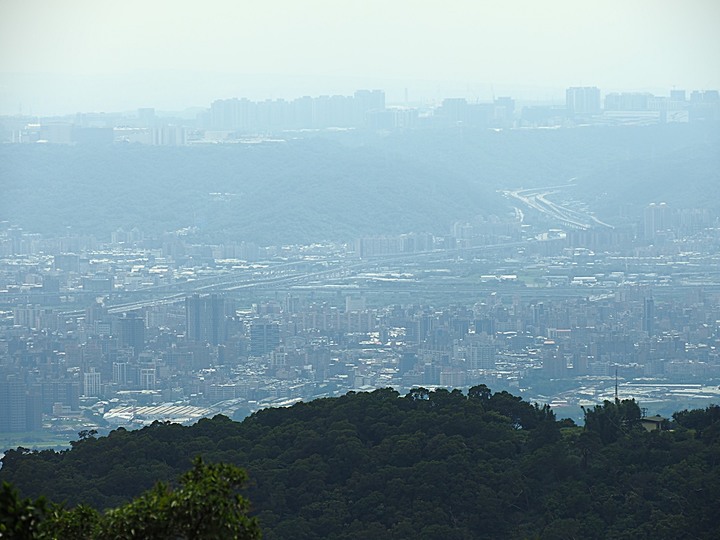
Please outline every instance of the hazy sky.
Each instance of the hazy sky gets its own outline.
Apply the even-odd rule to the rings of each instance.
[[[0,0],[0,113],[66,113],[81,110],[113,110],[152,106],[165,110],[208,105],[213,99],[237,96],[292,98],[302,94],[349,93],[360,87],[385,87],[390,100],[403,100],[406,87],[411,101],[457,96],[489,100],[493,94],[513,92],[518,97],[544,99],[561,97],[563,87],[574,85],[599,86],[603,92],[620,89],[656,91],[665,94],[672,87],[691,89],[720,88],[720,0],[606,0],[600,1],[568,0],[361,0]]]

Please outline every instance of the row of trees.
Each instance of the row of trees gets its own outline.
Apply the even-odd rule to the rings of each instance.
[[[586,411],[586,427],[577,427],[571,421],[556,420],[551,410],[480,385],[467,392],[415,388],[403,397],[391,388],[298,404],[290,408],[261,410],[239,423],[222,416],[202,420],[190,427],[158,423],[132,433],[119,428],[103,438],[87,437],[65,452],[14,450],[6,453],[0,478],[13,482],[24,496],[37,497],[42,494],[73,507],[84,502],[99,510],[122,506],[159,480],[168,482],[190,466],[194,455],[202,454],[207,462],[243,466],[250,477],[244,495],[251,500],[250,515],[256,517],[266,539],[441,538],[720,538],[720,518],[712,502],[720,500],[720,422],[717,408],[676,413],[672,431],[647,433],[639,424],[640,410],[633,400],[607,402]]]

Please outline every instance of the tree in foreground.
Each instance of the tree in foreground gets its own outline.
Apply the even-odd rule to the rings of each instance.
[[[69,510],[57,505],[48,505],[42,500],[20,499],[15,491],[6,483],[2,490],[3,503],[0,507],[0,538],[54,539],[69,538],[93,540],[118,539],[181,539],[196,540],[222,538],[244,540],[255,540],[261,537],[257,521],[247,516],[249,502],[237,492],[247,478],[243,469],[227,464],[206,464],[196,457],[193,468],[181,477],[179,487],[172,489],[167,484],[159,483],[151,490],[141,495],[126,505],[100,513],[90,507],[82,506]]]

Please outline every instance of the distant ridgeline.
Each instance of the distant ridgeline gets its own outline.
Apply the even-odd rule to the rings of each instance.
[[[150,236],[191,228],[201,238],[246,240],[262,245],[352,240],[365,235],[415,233],[446,234],[454,222],[513,212],[511,204],[497,191],[509,189],[556,186],[576,177],[572,195],[609,224],[633,215],[640,220],[643,208],[653,201],[666,201],[676,208],[715,208],[720,191],[720,129],[713,123],[706,125],[663,125],[639,127],[600,127],[555,130],[507,130],[499,132],[466,128],[412,131],[376,136],[353,133],[329,133],[260,144],[209,145],[183,148],[134,145],[95,147],[55,145],[0,145],[3,180],[0,208],[1,218],[30,232],[46,234],[93,234],[99,239],[109,238],[113,231],[138,229]]]
[[[578,427],[568,420],[557,421],[549,407],[532,405],[506,392],[493,393],[483,384],[464,394],[460,391],[413,389],[405,397],[390,388],[301,403],[290,408],[261,410],[238,424],[222,416],[202,420],[190,427],[158,423],[134,432],[119,429],[99,439],[86,435],[67,452],[11,450],[4,456],[0,479],[14,484],[25,498],[43,496],[72,506],[84,501],[100,509],[123,504],[160,480],[167,482],[192,466],[193,457],[201,455],[206,462],[222,462],[246,468],[250,481],[246,492],[265,539],[356,538],[468,539],[475,538],[720,538],[720,407],[675,413],[672,423],[652,432],[642,428],[640,409],[634,400],[608,402],[586,411],[586,427]]]

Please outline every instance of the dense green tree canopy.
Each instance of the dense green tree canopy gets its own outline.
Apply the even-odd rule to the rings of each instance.
[[[51,540],[75,539],[100,540],[179,540],[226,539],[251,540],[261,538],[256,519],[247,517],[248,501],[236,492],[246,479],[245,472],[234,466],[223,464],[205,464],[199,458],[194,461],[193,468],[180,478],[179,487],[174,489],[162,482],[128,503],[101,513],[89,506],[81,505],[68,509],[56,504],[49,504],[43,499],[21,499],[9,483],[3,483],[0,493],[0,538]]]
[[[606,403],[589,410],[585,428],[556,420],[550,408],[531,404],[513,395],[477,385],[468,392],[416,388],[403,397],[391,388],[302,403],[289,408],[261,410],[239,423],[222,416],[202,420],[190,427],[158,423],[134,432],[117,429],[106,437],[86,438],[66,452],[11,450],[4,457],[0,478],[13,482],[24,497],[45,496],[73,507],[84,502],[100,510],[124,505],[159,481],[167,482],[191,466],[193,457],[201,453],[207,462],[230,464],[247,468],[249,479],[246,494],[252,503],[249,514],[257,518],[265,539],[430,538],[720,538],[720,517],[714,505],[720,497],[720,439],[710,436],[720,425],[711,408],[698,419],[696,413],[680,413],[672,431],[648,432],[635,426],[640,413],[634,401]]]

